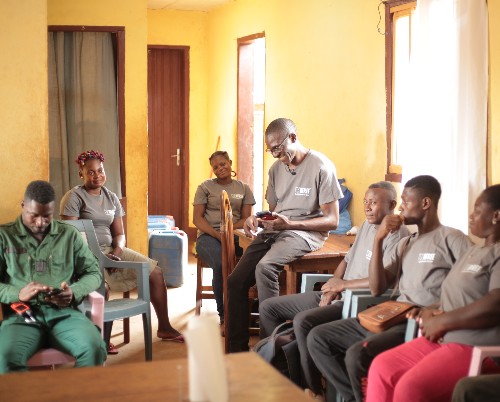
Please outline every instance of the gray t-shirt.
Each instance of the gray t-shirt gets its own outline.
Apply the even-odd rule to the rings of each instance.
[[[488,294],[491,290],[500,288],[500,243],[486,247],[474,246],[456,263],[442,285],[442,298],[441,307],[445,312],[460,308],[472,303]],[[500,340],[500,325],[488,328],[454,330],[444,335],[444,342],[454,342],[477,346],[499,345]]]
[[[310,150],[308,154],[295,170],[295,174],[291,174],[286,165],[280,161],[276,161],[269,170],[269,180],[266,192],[266,200],[271,205],[276,205],[274,211],[285,216],[292,221],[304,220],[323,216],[320,206],[337,200],[344,197],[337,179],[335,165],[324,155],[316,151]],[[306,240],[313,251],[320,248],[328,236],[327,232],[291,230],[296,234]]]
[[[202,204],[206,205],[205,214],[204,216],[208,223],[216,230],[220,229],[221,214],[220,211],[220,196],[223,189],[227,192],[231,205],[233,217],[233,223],[241,219],[241,210],[243,205],[255,205],[254,195],[248,185],[238,180],[233,180],[230,184],[224,185],[218,184],[216,178],[205,181],[199,185],[195,194],[193,205],[198,205]],[[197,237],[204,233],[199,230]]]
[[[400,295],[398,301],[409,302],[421,306],[428,306],[440,301],[442,283],[453,265],[465,252],[472,244],[468,237],[456,229],[440,225],[437,229],[422,235],[416,234],[412,236],[404,251],[402,263],[402,273],[399,284]],[[391,263],[387,268],[396,275],[400,251],[394,251]],[[408,239],[401,240],[397,248],[399,250]]]
[[[100,247],[101,246],[111,246],[112,242],[112,237],[110,227],[114,219],[118,217],[123,217],[125,213],[117,196],[105,187],[102,187],[100,195],[92,195],[88,193],[82,185],[78,185],[67,192],[62,199],[60,205],[60,215],[64,215],[74,217],[81,219],[88,219],[92,220]]]
[[[371,259],[374,240],[379,225],[370,224],[365,220],[362,224],[353,245],[350,249],[345,258],[347,266],[343,279],[348,280],[360,279],[368,277],[369,265]],[[383,258],[384,266],[390,264],[393,251],[401,239],[409,235],[409,231],[405,225],[402,225],[398,231],[392,233],[383,240],[382,249],[384,257]]]

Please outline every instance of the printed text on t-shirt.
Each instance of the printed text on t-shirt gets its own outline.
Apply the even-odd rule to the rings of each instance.
[[[295,195],[298,196],[309,196],[310,194],[311,188],[309,188],[295,187]]]

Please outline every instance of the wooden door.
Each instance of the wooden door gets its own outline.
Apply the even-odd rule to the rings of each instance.
[[[153,215],[173,215],[177,226],[182,229],[188,228],[188,117],[188,87],[189,47],[148,46],[148,119],[149,147],[148,214]]]

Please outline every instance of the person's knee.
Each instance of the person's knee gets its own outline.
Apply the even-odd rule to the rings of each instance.
[[[25,356],[18,348],[8,347],[2,347],[0,350],[0,374],[4,374],[13,371],[27,371],[27,364],[28,356]]]
[[[417,402],[424,402],[436,400],[434,396],[435,392],[435,388],[433,388],[433,384],[423,384],[416,378],[410,373],[406,373],[398,380],[396,384],[394,389],[393,400],[397,401],[400,400],[405,400],[410,394],[412,397],[412,401]]]
[[[270,317],[274,316],[274,312],[275,308],[276,298],[270,298],[263,301],[263,302],[259,304],[259,315],[266,317]]]
[[[102,338],[99,333],[95,334],[90,334],[84,338],[80,339],[78,343],[78,349],[74,355],[77,361],[77,366],[81,367],[86,366],[90,366],[101,365],[105,362],[107,355],[107,349],[105,344]]]
[[[150,272],[149,277],[150,283],[158,285],[158,284],[163,285],[165,284],[162,270],[157,266]]]
[[[311,320],[311,311],[307,310],[296,314],[293,320],[294,330],[296,334],[301,333],[305,338],[314,326],[314,324]]]
[[[272,266],[269,264],[263,263],[261,260],[256,266],[255,274],[256,280],[262,279],[260,280],[274,279],[277,275],[274,271]]]
[[[366,351],[364,342],[358,342],[350,346],[346,351],[345,358],[345,362],[346,368],[349,373],[354,373],[357,369],[361,363],[361,358]]]

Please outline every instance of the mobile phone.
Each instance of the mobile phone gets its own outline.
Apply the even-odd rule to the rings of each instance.
[[[267,211],[261,211],[256,213],[257,218],[259,218],[263,220],[273,220],[277,218],[271,214],[273,213],[269,212],[271,211],[265,210]]]
[[[49,291],[45,292],[46,296],[53,296],[61,293],[63,289],[55,288]]]

